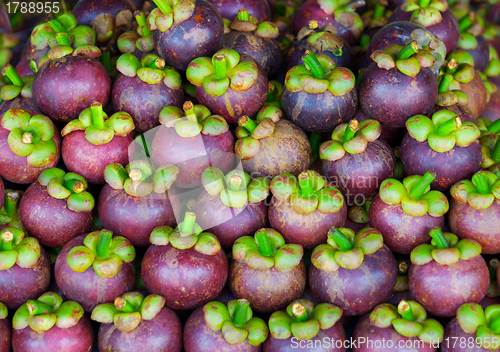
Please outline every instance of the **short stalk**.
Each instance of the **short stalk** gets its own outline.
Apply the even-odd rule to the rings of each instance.
[[[194,227],[196,219],[196,214],[193,212],[186,212],[184,220],[182,225],[181,232],[181,233],[191,235],[194,231]]]
[[[106,50],[104,51],[103,51],[101,56],[99,58],[100,62],[101,62],[108,72],[110,72],[114,69],[113,68],[111,64],[111,56],[110,51]]]
[[[498,134],[496,133],[500,132],[500,118],[499,118],[488,127],[488,130],[493,133]]]
[[[397,60],[402,60],[410,58],[413,54],[418,53],[419,49],[418,47],[418,43],[416,41],[412,41],[404,47],[402,48],[397,57]]]
[[[436,243],[437,248],[440,249],[444,249],[449,248],[449,244],[446,239],[441,229],[442,228],[437,227],[437,228],[432,229],[429,234]]]
[[[419,2],[419,6],[422,8],[428,7],[431,2],[431,0],[420,0]]]
[[[401,274],[406,274],[408,272],[409,266],[407,262],[406,261],[402,261],[398,263],[398,273]]]
[[[183,105],[183,109],[185,113],[185,115],[188,121],[194,122],[198,122],[193,103],[190,101],[186,101]]]
[[[398,311],[401,315],[404,320],[410,321],[414,321],[414,315],[411,307],[409,303],[403,300],[399,303],[398,307]]]
[[[238,16],[238,20],[243,21],[249,21],[249,16],[248,11],[244,8],[240,9],[238,12],[237,18]]]
[[[16,211],[18,202],[20,197],[19,192],[15,191],[11,192],[8,192],[5,197],[4,206],[6,212],[9,217],[12,217]]]
[[[366,35],[362,35],[360,39],[360,47],[363,48],[367,48],[371,40],[370,36]]]
[[[55,35],[55,38],[59,45],[70,46],[71,46],[70,38],[66,32],[60,32]]]
[[[385,7],[379,3],[377,3],[373,13],[373,19],[377,19],[383,16],[385,11]]]
[[[472,13],[462,18],[459,22],[459,26],[460,32],[466,31],[469,28],[473,25],[474,21],[474,17]]]
[[[497,139],[494,147],[490,154],[491,159],[492,159],[496,162],[494,163],[499,163],[500,161],[500,137],[497,137]]]
[[[104,115],[103,111],[102,104],[98,102],[93,102],[91,105],[92,118],[93,126],[98,129],[103,129],[105,128],[104,119]]]
[[[454,78],[453,76],[449,74],[444,74],[440,83],[438,92],[441,93],[446,93],[450,84],[453,80]]]
[[[30,316],[34,316],[36,315],[52,313],[54,312],[54,308],[51,306],[43,302],[35,300],[29,300],[27,303],[27,308],[30,315]]]
[[[97,258],[102,260],[107,258],[109,254],[109,250],[111,245],[112,239],[112,232],[102,230],[96,248],[96,254]]]
[[[144,134],[141,134],[141,141],[143,145],[144,151],[146,155],[147,158],[150,158],[150,155],[146,140]]]
[[[275,97],[276,99],[275,87],[272,83],[268,83],[268,95],[266,99],[267,103],[268,102],[276,100]]]
[[[297,322],[303,322],[307,321],[308,318],[306,309],[303,304],[302,304],[298,302],[292,306],[292,312]]]
[[[340,247],[341,251],[348,251],[352,249],[352,245],[351,243],[341,231],[336,228],[331,228],[328,233],[330,237],[334,240],[336,244]]]
[[[134,16],[141,31],[143,37],[147,37],[153,33],[149,30],[147,23],[147,19],[145,14],[144,11],[134,11]]]
[[[251,133],[255,130],[258,125],[258,123],[251,119],[247,116],[243,116],[238,120],[238,124],[246,129]]]
[[[223,78],[226,77],[227,73],[227,66],[226,59],[225,55],[221,54],[217,54],[214,58],[214,68],[215,76],[219,78]]]
[[[270,243],[268,233],[264,230],[260,230],[258,231],[257,231],[254,237],[257,245],[259,248],[262,255],[266,257],[269,257],[274,254]]]
[[[2,234],[1,238],[2,240],[2,250],[4,251],[8,250],[12,250],[14,247],[13,241],[14,237],[13,233],[9,230],[5,230]]]
[[[233,191],[237,191],[241,189],[241,185],[243,181],[242,177],[239,175],[236,174],[231,176],[228,183],[227,184],[228,189],[232,190]]]
[[[436,174],[432,172],[428,171],[422,176],[422,177],[418,183],[413,187],[409,195],[411,199],[418,200],[423,196],[427,189],[435,179],[436,178]]]
[[[313,30],[318,28],[319,25],[317,20],[310,20],[308,24],[309,29]]]
[[[29,132],[24,132],[21,138],[22,143],[25,144],[31,144],[33,141],[33,135]]]
[[[312,132],[310,135],[310,141],[312,153],[313,154],[311,162],[312,163],[317,160],[317,159],[319,156],[319,151],[321,144],[321,142],[322,138],[320,134]]]
[[[352,119],[345,129],[343,140],[344,143],[350,141],[355,135],[359,128],[359,123],[356,119]]]
[[[161,69],[160,70],[164,68],[166,63],[165,63],[164,59],[158,57],[154,60],[148,65],[148,68],[159,69]]]
[[[156,5],[162,12],[164,14],[166,14],[172,12],[172,7],[168,4],[166,0],[153,0],[153,1]]]
[[[325,75],[325,72],[322,67],[320,63],[314,54],[311,50],[307,50],[302,58],[305,64],[306,68],[310,70],[315,78],[318,79],[323,79]]]
[[[307,171],[300,174],[299,173],[298,179],[300,186],[300,193],[301,197],[307,197],[314,193],[313,183],[313,179],[309,174]]]
[[[22,79],[11,64],[7,64],[2,70],[2,74],[10,79],[10,80],[15,86],[22,87],[25,85]]]
[[[461,128],[462,124],[461,118],[457,116],[457,117],[451,119],[439,126],[436,133],[442,136],[445,136]]]
[[[487,194],[490,192],[490,188],[486,177],[483,173],[479,172],[475,174],[474,174],[472,178],[472,181],[474,185],[477,189],[479,194]]]
[[[244,328],[248,315],[248,311],[250,308],[250,302],[245,299],[241,299],[237,302],[235,311],[233,316],[232,321],[235,326],[239,328]]]
[[[114,301],[114,303],[115,307],[123,313],[128,313],[135,312],[136,310],[136,308],[129,302],[125,299],[121,297],[117,297]]]

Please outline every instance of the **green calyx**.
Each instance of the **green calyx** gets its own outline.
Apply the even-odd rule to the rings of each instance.
[[[154,50],[156,46],[155,45],[152,33],[148,26],[147,18],[144,11],[139,10],[134,12],[134,16],[138,25],[136,31],[131,31],[121,34],[117,40],[117,44],[118,48],[121,53],[126,53],[133,54],[137,49],[145,53],[148,53]]]
[[[27,162],[30,167],[43,167],[53,162],[57,155],[57,146],[53,139],[55,131],[54,125],[48,117],[41,115],[35,115],[31,116],[27,111],[18,108],[14,108],[5,112],[1,121],[1,126],[5,129],[10,131],[7,141],[12,152],[18,156],[27,158]]]
[[[243,32],[252,32],[257,37],[265,39],[273,39],[279,36],[279,30],[277,26],[272,22],[267,21],[263,21],[259,23],[258,19],[254,16],[249,14],[246,9],[243,8],[238,11],[238,16],[228,25],[228,29]]]
[[[434,151],[442,153],[451,151],[455,146],[462,147],[466,147],[478,140],[481,134],[479,129],[473,122],[464,122],[453,112],[449,110],[443,110],[433,113],[432,120],[423,115],[417,115],[408,119],[406,123],[406,127],[410,136],[420,142],[427,141],[429,145]]]
[[[456,202],[467,202],[474,210],[480,210],[488,208],[495,200],[500,198],[500,181],[498,176],[494,173],[490,171],[483,171],[478,172],[472,176],[472,180],[462,180],[453,185],[450,191],[451,195]]]
[[[140,292],[128,292],[115,299],[113,303],[107,303],[96,306],[92,312],[91,319],[100,323],[107,324],[113,323],[117,329],[123,332],[128,332],[132,331],[140,324],[142,320],[150,320],[154,319],[164,306],[165,302],[165,297],[156,294],[152,294],[145,297]]]
[[[92,28],[85,26],[78,26],[68,31],[60,31],[54,34],[55,43],[49,43],[50,48],[47,54],[39,60],[38,67],[39,67],[49,60],[54,60],[69,55],[75,56],[80,55],[88,56],[94,58],[101,56],[101,51],[98,47],[94,45],[96,40],[96,33]]]
[[[72,301],[63,302],[63,298],[55,292],[46,292],[36,300],[30,300],[19,308],[15,313],[13,317],[12,324],[13,329],[17,330],[21,330],[29,327],[33,330],[40,333],[47,331],[54,326],[60,329],[65,329],[70,328],[76,325],[84,315],[84,311],[79,303]]]
[[[379,196],[381,200],[388,204],[400,204],[404,212],[411,216],[418,217],[427,214],[434,217],[439,217],[444,215],[449,209],[449,204],[445,195],[438,191],[430,190],[430,185],[435,179],[436,175],[428,171],[423,176],[417,175],[408,176],[402,182],[395,179],[386,179],[381,184],[379,192]]]
[[[340,159],[344,156],[346,152],[350,154],[359,154],[364,152],[369,142],[373,142],[378,139],[381,133],[381,127],[378,121],[369,119],[359,122],[353,118],[349,124],[345,123],[338,125],[334,130],[332,134],[332,140],[323,143],[320,148],[320,157],[322,160],[335,161]]]
[[[463,331],[469,334],[475,334],[478,342],[485,350],[497,350],[498,348],[495,343],[490,343],[493,341],[497,341],[500,337],[500,305],[497,304],[488,306],[484,310],[479,304],[473,303],[465,303],[457,309],[457,313],[456,317],[459,324]]]
[[[318,246],[313,250],[311,260],[312,264],[318,269],[329,272],[336,272],[340,267],[350,270],[358,269],[363,263],[365,255],[369,255],[374,253],[383,247],[383,237],[375,228],[364,228],[356,234],[353,230],[346,228],[331,228],[328,234],[327,244],[322,244]]]
[[[205,322],[209,328],[215,331],[221,331],[223,337],[226,342],[231,345],[236,345],[247,340],[250,345],[255,346],[261,345],[267,338],[269,331],[266,323],[260,318],[253,317],[253,313],[250,307],[250,303],[245,299],[229,301],[226,305],[220,302],[213,301],[204,305],[203,310]]]
[[[455,79],[453,74],[448,74],[444,73],[438,77],[438,96],[436,101],[436,105],[445,107],[454,105],[459,104],[464,106],[468,106],[469,100],[467,95],[461,91],[461,86],[460,82]]]
[[[268,84],[268,94],[266,100],[265,105],[269,105],[275,107],[273,108],[281,109],[282,107],[282,97],[284,90],[284,85],[279,82],[274,80],[270,80]]]
[[[69,209],[75,212],[91,212],[96,204],[94,198],[88,191],[87,193],[88,184],[84,177],[73,172],[66,173],[62,170],[58,168],[52,168],[42,171],[38,179],[41,185],[45,186],[49,195],[57,199],[66,199],[68,209]]]
[[[124,168],[121,164],[115,163],[108,165],[104,171],[104,177],[107,183],[114,189],[122,189],[128,194],[135,197],[145,197],[154,192],[160,194],[164,193],[169,189],[176,179],[180,169],[174,165],[165,165],[161,166],[155,170],[151,164],[144,160],[133,160]]]
[[[241,170],[233,170],[225,175],[220,169],[213,167],[209,167],[202,173],[201,180],[202,184],[206,191],[212,196],[219,196],[223,204],[228,207],[235,208],[240,208],[245,206],[247,202],[256,203],[263,201],[268,197],[270,188],[270,179],[262,177],[251,179],[249,175]]]
[[[169,88],[173,90],[182,90],[182,79],[179,73],[173,68],[166,65],[164,59],[155,54],[146,54],[140,60],[134,55],[126,52],[119,57],[116,63],[116,67],[119,72],[128,77],[134,77],[136,76],[142,81],[149,84],[164,84]]]
[[[116,135],[124,137],[131,133],[135,127],[132,117],[127,112],[118,112],[114,114],[109,118],[102,108],[102,104],[98,102],[94,102],[91,106],[81,112],[78,119],[70,121],[61,131],[61,135],[64,137],[72,132],[81,130],[85,131],[85,137],[90,144],[97,145],[103,145],[109,143],[113,138]]]
[[[344,205],[344,199],[340,191],[333,187],[327,186],[323,177],[317,171],[309,170],[302,173],[297,177],[290,174],[284,174],[276,176],[271,182],[270,187],[274,197],[281,201],[288,201],[294,211],[302,215],[308,215],[317,210],[324,214],[330,214],[337,213]]]
[[[163,226],[155,228],[150,235],[150,243],[157,246],[164,246],[169,244],[178,249],[183,250],[191,248],[200,253],[207,255],[215,255],[219,253],[221,249],[219,241],[213,234],[204,232],[200,226],[195,222],[196,218],[196,214],[192,212],[187,212],[185,215],[184,221],[178,225],[176,229],[174,229],[168,226]]]
[[[337,35],[337,31],[332,25],[328,25],[318,30],[318,25],[317,21],[309,21],[309,27],[303,27],[297,35],[297,40],[300,41],[304,39],[307,40],[307,43],[315,52],[328,51],[332,52],[334,55],[338,56],[342,55],[343,45],[342,39]]]
[[[342,316],[343,310],[335,305],[326,303],[321,303],[316,306],[310,301],[304,299],[300,299],[291,303],[286,309],[286,311],[277,311],[272,314],[269,319],[269,329],[273,338],[278,339],[287,339],[293,336],[300,340],[309,340],[316,337],[320,330],[326,330],[337,324]]]
[[[425,265],[433,260],[442,265],[452,265],[456,263],[460,260],[467,260],[475,258],[481,254],[481,245],[472,239],[465,239],[459,240],[456,235],[449,233],[443,233],[440,228],[435,228],[428,233],[432,238],[431,244],[421,244],[411,251],[411,262],[415,265]]]
[[[350,92],[355,86],[355,76],[349,69],[342,67],[337,67],[332,59],[325,54],[315,54],[308,49],[303,57],[304,65],[299,65],[294,67],[287,72],[285,79],[285,88],[292,93],[299,92],[303,90],[312,94],[320,94],[327,91],[336,96],[344,95]]]
[[[363,205],[355,205],[348,208],[348,212],[347,215],[349,219],[350,220],[355,223],[362,224],[368,224],[369,220],[368,213],[371,202],[370,201],[366,201]]]
[[[244,236],[237,239],[234,244],[232,252],[234,260],[245,263],[246,265],[255,270],[268,270],[274,267],[277,271],[284,272],[289,271],[298,266],[302,260],[303,254],[303,249],[301,245],[295,244],[286,244],[282,235],[273,229],[269,228],[264,228],[257,231],[253,237],[249,236]]]
[[[15,47],[20,44],[20,40],[18,36],[14,33],[0,33],[0,67],[6,66],[14,57],[14,52],[11,50]]]
[[[406,260],[399,260],[397,261],[398,269],[398,274],[396,283],[394,288],[394,292],[404,292],[409,290],[408,273],[411,262],[409,260],[405,259]]]
[[[386,303],[381,304],[375,307],[371,313],[369,319],[372,325],[379,328],[387,328],[392,327],[401,335],[410,338],[417,338],[425,343],[429,343],[437,341],[439,343],[443,340],[444,334],[444,328],[439,322],[433,319],[427,319],[427,314],[423,306],[414,301],[406,301],[402,300],[399,304],[397,308],[393,305]]]
[[[369,10],[365,12],[361,15],[365,28],[374,29],[380,28],[386,25],[388,20],[392,14],[391,10],[387,9],[385,3],[384,5],[379,2],[377,2],[374,8]]]
[[[469,83],[474,79],[476,72],[474,68],[474,60],[471,54],[464,50],[455,50],[446,56],[447,63],[442,69],[443,73],[452,75],[455,81],[462,83]]]
[[[72,248],[68,254],[67,259],[68,266],[74,271],[82,273],[86,271],[91,266],[98,275],[104,278],[111,278],[116,276],[121,270],[123,262],[132,262],[135,258],[136,253],[135,249],[128,239],[121,236],[113,236],[111,231],[105,230],[91,232],[84,238],[84,245]]]
[[[445,0],[405,0],[401,6],[401,10],[405,12],[411,12],[411,16],[410,21],[418,24],[424,27],[429,27],[437,24],[442,21],[442,17],[441,13],[448,9],[448,2]]]
[[[2,75],[6,77],[10,80],[12,84],[3,86],[0,91],[0,96],[2,100],[12,100],[19,96],[26,98],[32,98],[32,87],[34,79],[34,76],[30,75],[21,78],[14,68],[11,64],[7,64],[2,70]]]
[[[336,22],[342,26],[350,29],[355,37],[359,38],[364,28],[362,19],[356,11],[357,8],[364,6],[365,2],[356,0],[318,0],[318,3],[321,9],[326,13],[333,16]]]
[[[58,41],[56,39],[56,34],[63,32],[70,32],[76,28],[77,28],[77,21],[75,17],[70,13],[67,12],[62,15],[47,22],[39,25],[35,27],[31,35],[31,45],[37,50],[41,50],[47,47],[53,47],[59,45]],[[95,32],[94,37],[95,39]]]
[[[25,237],[24,231],[18,228],[12,227],[8,227],[0,231],[0,270],[7,270],[11,268],[16,264],[22,268],[32,268],[37,264],[41,253],[41,248],[37,239],[30,237]]]
[[[421,68],[430,67],[434,65],[436,60],[432,53],[421,47],[417,40],[413,40],[404,47],[397,45],[392,45],[382,50],[377,50],[372,53],[370,57],[376,63],[378,67],[387,70],[397,68],[402,73],[413,78],[420,72]]]
[[[193,60],[188,66],[186,72],[186,76],[190,83],[196,86],[202,86],[207,94],[216,98],[223,95],[229,88],[234,91],[241,92],[246,91],[253,87],[257,80],[259,75],[257,63],[254,59],[241,60],[239,53],[231,49],[220,49],[212,58],[208,57],[200,57]]]
[[[157,7],[151,11],[147,19],[147,25],[151,31],[159,30],[164,32],[170,29],[174,23],[177,24],[181,23],[191,18],[194,12],[197,3],[193,0],[153,0]]]
[[[229,126],[224,118],[218,115],[211,115],[210,111],[204,105],[193,105],[191,101],[186,101],[183,105],[183,110],[175,106],[168,106],[162,109],[160,113],[159,120],[161,124],[167,127],[174,127],[178,135],[184,138],[189,138],[194,137],[202,133],[205,135],[218,136],[228,131],[229,130]]]
[[[9,227],[13,227],[23,229],[22,223],[21,223],[19,215],[19,201],[23,193],[22,191],[5,190],[4,204],[0,210],[0,225],[8,225]]]
[[[481,136],[480,141],[482,152],[481,169],[488,169],[493,172],[498,171],[498,166],[500,162],[500,139],[498,138],[500,130],[500,119],[493,122],[487,119],[483,118],[478,118],[477,125],[481,132]]]

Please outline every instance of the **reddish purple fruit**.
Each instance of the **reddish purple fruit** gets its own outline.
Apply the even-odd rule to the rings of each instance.
[[[248,14],[253,16],[259,21],[270,21],[272,17],[271,9],[268,0],[209,0],[217,9],[220,13],[223,18],[232,21],[238,16],[238,12],[241,8],[245,8],[247,10]]]
[[[0,303],[0,352],[8,352],[11,350],[12,330],[11,325],[9,319],[7,319],[8,315],[8,311],[6,306],[2,303]]]

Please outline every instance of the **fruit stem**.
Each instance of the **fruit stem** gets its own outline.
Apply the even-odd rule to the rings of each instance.
[[[181,232],[181,233],[185,235],[189,235],[193,234],[194,230],[194,227],[196,219],[196,214],[193,212],[186,212],[184,220],[182,225]]]
[[[214,58],[214,66],[215,76],[218,78],[222,78],[226,77],[227,71],[226,57],[222,54],[216,54]]]
[[[241,299],[237,301],[236,307],[232,321],[235,326],[239,328],[244,328],[245,323],[247,320],[249,307],[250,303],[247,299]]]
[[[243,21],[249,21],[249,16],[248,11],[244,8],[240,9],[238,12],[237,18],[238,16],[238,20]]]
[[[398,263],[398,274],[406,274],[408,272],[409,266],[407,262],[403,260]]]
[[[146,37],[152,34],[150,30],[147,25],[147,20],[144,11],[140,11],[138,10],[134,12],[134,16],[137,22],[139,28],[143,37]]]
[[[413,54],[417,53],[419,49],[418,48],[418,44],[416,41],[412,41],[404,47],[402,48],[397,57],[397,60],[402,60],[410,58]]]
[[[183,109],[185,113],[185,115],[188,121],[195,122],[197,123],[198,121],[195,111],[193,103],[190,101],[186,101],[183,105]]]
[[[355,135],[359,128],[359,123],[356,119],[352,119],[345,129],[343,140],[344,143],[350,141]]]
[[[428,7],[431,1],[432,0],[420,0],[419,2],[419,6],[422,8]]]
[[[70,46],[71,46],[71,43],[68,34],[65,32],[60,32],[55,35],[55,38],[59,45]]]
[[[430,231],[429,235],[435,240],[437,248],[440,249],[444,249],[449,248],[449,244],[446,239],[441,229],[442,228],[436,227]]]
[[[111,245],[112,239],[112,234],[110,231],[102,230],[100,234],[98,242],[96,248],[96,256],[97,258],[102,260],[107,258],[109,254],[109,250]]]
[[[325,75],[325,72],[322,67],[315,55],[311,50],[307,50],[302,58],[307,69],[308,69],[312,72],[313,76],[317,79],[323,79]]]
[[[500,137],[497,137],[497,139],[494,147],[490,154],[491,157],[495,162],[496,163],[500,162]]]
[[[484,174],[480,172],[478,172],[472,176],[472,182],[477,189],[480,194],[487,194],[490,192],[490,188],[488,184],[488,182]]]
[[[114,301],[114,303],[115,307],[123,313],[130,313],[136,311],[136,308],[129,302],[125,299],[121,297],[117,297]]]
[[[493,133],[497,134],[500,130],[500,118],[499,118],[488,127],[488,130]]]
[[[426,190],[429,185],[435,180],[436,176],[436,174],[432,172],[428,171],[422,176],[422,177],[418,183],[413,187],[409,195],[411,199],[418,200],[422,197]]]
[[[96,128],[101,130],[105,128],[104,119],[104,115],[102,105],[100,102],[93,102],[91,105],[92,118],[93,126]]]
[[[459,22],[459,26],[460,32],[462,32],[466,30],[472,26],[474,21],[474,17],[473,13],[470,13],[470,14],[462,18]]]
[[[31,133],[29,132],[24,132],[21,138],[22,143],[25,144],[31,144],[33,141],[33,137]]]
[[[320,134],[313,132],[310,135],[310,142],[312,153],[312,155],[311,164],[315,162],[319,156],[319,151],[321,144],[321,142],[322,138]]]
[[[11,64],[8,64],[3,68],[2,73],[3,75],[9,78],[10,81],[16,86],[20,87],[24,87],[24,83],[22,79]]]
[[[445,136],[461,128],[462,124],[461,118],[457,115],[456,117],[447,121],[438,127],[437,132],[440,136]]]
[[[310,174],[306,171],[299,174],[298,179],[300,186],[300,193],[301,197],[307,197],[314,193],[313,182],[313,178],[309,175]]]
[[[493,319],[489,325],[490,330],[495,334],[500,334],[500,317],[495,317],[497,318]]]
[[[65,30],[63,26],[60,21],[56,18],[53,19],[47,22],[52,28],[52,29],[57,33],[61,32]]]
[[[318,24],[319,25],[317,20],[310,20],[308,23],[308,25],[309,29],[313,30],[318,28]]]
[[[398,306],[398,311],[401,315],[404,320],[410,321],[414,321],[414,315],[410,305],[405,300],[401,300]]]
[[[156,5],[162,12],[164,14],[166,14],[172,12],[172,7],[168,4],[166,0],[153,0],[153,1]]]
[[[2,241],[2,249],[3,251],[12,250],[14,247],[13,241],[14,237],[13,233],[9,230],[8,229],[3,232],[1,237]]]
[[[111,55],[109,50],[104,50],[106,51],[103,51],[101,56],[99,57],[99,61],[100,61],[108,72],[110,72],[114,69],[113,68],[111,64]]]
[[[329,230],[328,234],[335,242],[340,248],[341,251],[348,251],[352,249],[352,245],[351,243],[341,231],[334,227],[333,227]]]
[[[377,3],[373,13],[373,19],[377,19],[383,16],[383,15],[385,11],[385,7],[379,3]]]
[[[165,64],[165,60],[159,57],[157,58],[151,62],[148,66],[150,68],[158,69],[162,70],[165,66],[166,62]]]
[[[43,302],[35,300],[29,300],[27,303],[27,308],[30,315],[31,316],[33,316],[43,314],[53,313],[54,311],[53,307]]]
[[[306,309],[302,303],[296,302],[292,307],[292,312],[295,317],[297,322],[302,322],[307,321],[308,318]]]
[[[239,175],[236,174],[231,176],[228,183],[227,182],[227,187],[229,190],[236,191],[240,190],[241,188],[242,181],[243,181],[240,175]]]
[[[371,38],[367,35],[362,35],[360,39],[360,47],[363,48],[367,48],[371,40]]]
[[[453,76],[449,74],[444,74],[439,86],[438,93],[443,93],[447,92],[449,85],[453,80],[454,78]]]
[[[19,192],[15,191],[11,191],[13,192],[8,192],[5,197],[4,206],[6,212],[9,217],[13,216],[16,210],[17,206],[20,196]]]
[[[141,134],[141,141],[143,145],[144,150],[147,158],[150,158],[150,155],[147,145],[144,135],[145,134]]]
[[[246,129],[251,133],[255,130],[258,125],[258,123],[254,121],[247,116],[243,116],[238,120],[238,124]]]
[[[268,257],[272,256],[274,254],[270,244],[269,237],[265,229],[261,229],[256,232],[254,237],[258,247],[259,247],[260,251],[263,256]]]

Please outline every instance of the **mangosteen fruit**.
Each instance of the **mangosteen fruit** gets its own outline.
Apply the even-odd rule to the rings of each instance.
[[[4,303],[0,303],[0,352],[8,352],[11,350],[12,330],[10,321],[7,319],[8,315],[8,310]]]

